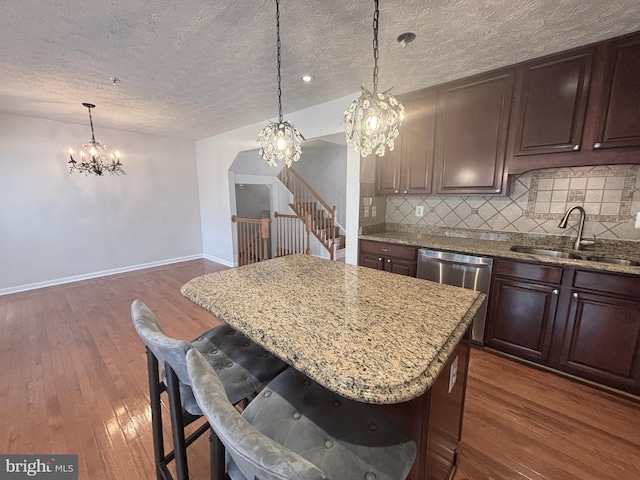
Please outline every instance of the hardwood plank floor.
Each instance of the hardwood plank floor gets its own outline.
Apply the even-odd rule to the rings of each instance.
[[[130,303],[139,297],[156,313],[167,334],[176,338],[191,339],[218,321],[180,295],[179,287],[193,277],[226,268],[203,259],[177,264],[0,297],[0,413],[3,423],[0,438],[0,453],[78,453],[80,479],[154,479],[153,456],[144,348],[130,320]],[[486,480],[526,479],[579,480],[640,479],[640,404],[473,348],[457,480]],[[196,480],[208,478],[208,441],[203,437],[189,449],[190,476]],[[171,443],[167,430],[164,442]]]

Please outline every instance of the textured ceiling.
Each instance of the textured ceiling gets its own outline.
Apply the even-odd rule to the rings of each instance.
[[[0,112],[83,124],[89,120],[81,102],[95,102],[94,118],[96,126],[175,137],[198,139],[277,116],[275,60],[275,2],[271,0],[7,0],[0,2]],[[393,87],[397,94],[608,38],[640,29],[640,1],[630,0],[380,0],[380,89]],[[372,86],[372,0],[281,0],[283,109],[287,113],[356,92],[360,85]],[[415,31],[417,39],[402,50],[395,38],[404,31]],[[312,84],[305,84],[298,78],[306,72],[314,76]],[[114,75],[122,81],[116,86],[109,81]]]

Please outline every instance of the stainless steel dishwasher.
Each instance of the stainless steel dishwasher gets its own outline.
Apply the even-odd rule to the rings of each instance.
[[[478,291],[488,294],[491,280],[492,258],[482,257],[420,248],[418,258],[417,277],[439,283],[461,287]],[[485,300],[473,321],[472,332],[472,342],[479,344],[483,344],[484,331],[487,308],[487,301]]]

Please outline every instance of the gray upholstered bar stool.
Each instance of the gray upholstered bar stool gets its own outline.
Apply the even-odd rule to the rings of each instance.
[[[416,454],[415,442],[410,439],[393,420],[366,404],[348,400],[333,393],[291,368],[269,383],[241,414],[229,403],[219,378],[203,356],[192,348],[187,354],[187,367],[195,397],[217,437],[226,450],[228,475],[233,480],[314,480],[318,479],[347,480],[402,480],[406,478],[414,462]]]
[[[183,480],[189,479],[186,450],[189,445],[209,429],[207,421],[185,439],[184,428],[204,415],[194,397],[186,367],[185,354],[190,349],[201,352],[209,366],[216,371],[221,380],[228,403],[235,404],[242,402],[285,369],[287,365],[279,359],[249,340],[243,335],[224,324],[209,330],[191,342],[173,339],[164,334],[155,316],[143,302],[136,300],[131,305],[131,315],[136,330],[146,345],[155,458],[157,478],[164,480],[173,478],[166,465],[174,459],[178,479]],[[173,449],[165,453],[162,426],[161,395],[165,390],[168,394],[173,440]],[[212,457],[211,478],[218,478],[224,467],[224,461],[216,463],[222,454],[218,451],[218,457]],[[163,367],[162,378],[159,372],[159,364]]]

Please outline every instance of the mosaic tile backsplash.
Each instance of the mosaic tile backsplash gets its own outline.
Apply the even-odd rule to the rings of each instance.
[[[559,221],[570,206],[579,205],[586,210],[585,239],[595,236],[602,239],[640,241],[640,229],[634,228],[636,215],[640,210],[640,165],[616,165],[612,166],[580,167],[539,170],[509,177],[509,196],[504,197],[494,196],[388,196],[386,202],[385,222],[419,229],[437,227],[491,231],[576,236],[578,214],[573,214],[566,230],[558,228]],[[373,218],[361,218],[361,225],[376,227]],[[415,217],[416,206],[424,206],[424,217]],[[363,184],[363,190],[369,193],[369,187]]]

